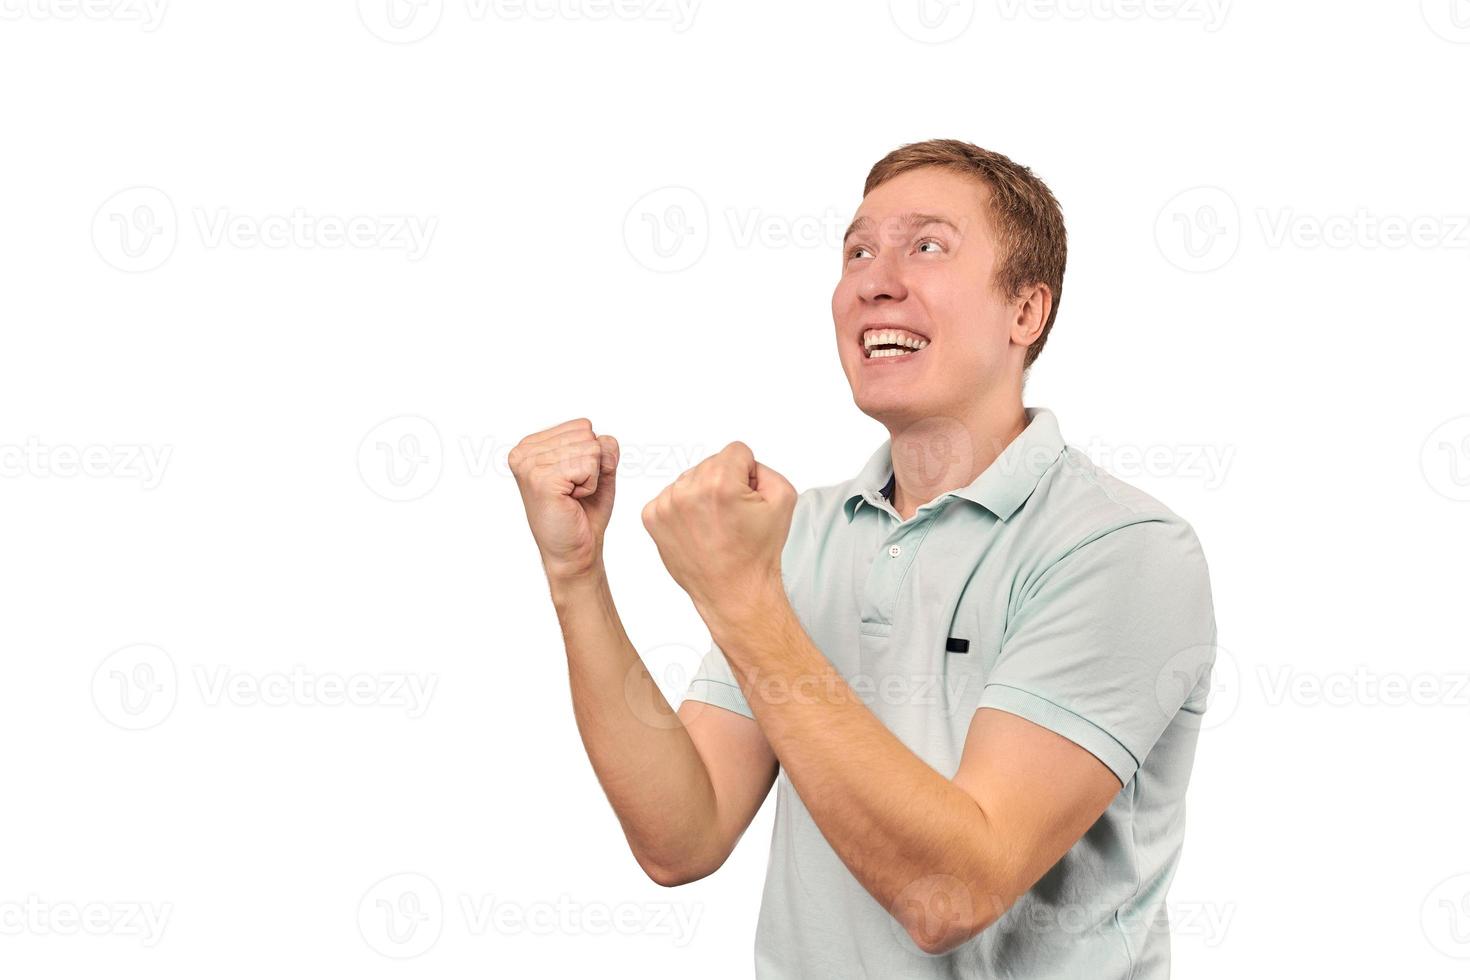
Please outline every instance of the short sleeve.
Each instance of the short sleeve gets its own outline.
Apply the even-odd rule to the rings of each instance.
[[[690,683],[684,700],[694,700],[714,704],[754,719],[754,714],[735,678],[726,658],[716,643],[712,640],[710,649],[703,658],[697,671]]]
[[[996,708],[1026,718],[1063,736],[1093,753],[1126,785],[1181,708],[1202,712],[1215,650],[1215,625],[1208,572],[1198,540],[1186,521],[1172,515],[1128,523],[1094,535],[1058,559],[1038,577],[1008,623],[994,668],[989,672],[978,706]]]

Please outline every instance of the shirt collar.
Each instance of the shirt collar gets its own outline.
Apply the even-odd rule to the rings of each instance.
[[[990,510],[1002,521],[1009,519],[1034,491],[1042,476],[1057,458],[1064,447],[1055,416],[1049,409],[1037,407],[1025,409],[1028,425],[985,470],[968,485],[947,492],[970,500]],[[843,506],[849,523],[862,501],[878,507],[882,497],[889,493],[894,476],[891,463],[891,436],[879,446],[856,477],[849,481]]]

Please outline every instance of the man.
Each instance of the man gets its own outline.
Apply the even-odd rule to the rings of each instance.
[[[641,512],[663,559],[710,629],[713,643],[674,718],[619,624],[601,561],[602,538],[612,506],[619,446],[582,417],[525,438],[510,454],[566,641],[575,716],[589,756],[641,868],[667,887],[699,879],[722,866],[776,780],[775,826],[756,941],[756,975],[765,978],[867,977],[1156,978],[1168,976],[1167,892],[1181,851],[1185,795],[1214,655],[1215,625],[1205,560],[1191,527],[1154,499],[1101,471],[1063,441],[1051,411],[1022,407],[1022,383],[1056,319],[1067,250],[1060,207],[1042,181],[1004,156],[953,140],[904,145],[874,165],[844,245],[843,268],[832,299],[838,354],[858,407],[890,432],[853,480],[800,493],[738,441],[681,475]]]

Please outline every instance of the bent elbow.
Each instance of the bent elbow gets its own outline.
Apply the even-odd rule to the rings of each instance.
[[[955,922],[943,928],[926,928],[921,925],[906,925],[906,930],[917,948],[926,955],[936,957],[945,955],[973,939],[994,923],[993,919],[976,923],[964,922]]]
[[[639,860],[639,863],[647,876],[655,883],[666,888],[672,888],[691,883],[706,877],[716,871],[718,866],[703,869],[693,868],[673,868]]]
[[[898,921],[919,951],[929,956],[942,956],[973,939],[997,922],[1010,903],[994,902],[988,906],[973,901],[972,892],[954,879],[950,879],[942,889],[928,892],[921,900],[902,903],[902,914],[895,914]]]

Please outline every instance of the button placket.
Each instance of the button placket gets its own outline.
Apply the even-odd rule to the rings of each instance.
[[[933,514],[896,525],[886,540],[879,558],[870,566],[864,589],[863,604],[864,614],[863,625],[880,627],[872,631],[885,634],[891,628],[903,581],[916,557],[921,543],[933,524]]]

